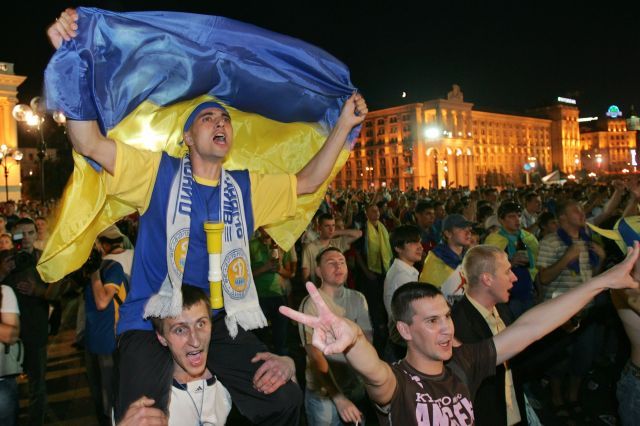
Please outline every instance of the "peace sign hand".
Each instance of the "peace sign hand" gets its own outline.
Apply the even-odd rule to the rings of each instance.
[[[309,294],[317,309],[318,315],[313,316],[302,313],[285,306],[279,308],[280,313],[292,319],[313,329],[312,345],[327,355],[346,352],[350,347],[354,345],[362,331],[356,324],[346,318],[340,317],[331,312],[324,301],[313,283],[307,282],[306,287]]]

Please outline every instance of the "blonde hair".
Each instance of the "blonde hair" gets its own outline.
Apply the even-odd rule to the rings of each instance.
[[[504,251],[494,246],[483,244],[474,247],[468,250],[463,260],[462,265],[463,271],[468,283],[470,286],[479,283],[480,277],[483,273],[495,274],[496,258],[500,253],[504,253]]]

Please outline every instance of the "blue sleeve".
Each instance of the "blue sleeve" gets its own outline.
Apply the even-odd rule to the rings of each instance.
[[[101,269],[101,278],[103,285],[110,284],[122,285],[126,281],[126,276],[122,267],[120,263],[115,261],[110,264],[105,266]]]

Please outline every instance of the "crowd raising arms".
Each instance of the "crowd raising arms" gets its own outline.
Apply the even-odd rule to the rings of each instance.
[[[568,320],[601,291],[608,289],[637,289],[640,285],[631,274],[638,260],[640,245],[636,242],[624,261],[593,279],[563,295],[539,305],[526,312],[513,324],[493,338],[496,351],[496,365],[503,363]],[[357,325],[346,319],[337,316],[329,310],[313,284],[307,282],[307,289],[318,310],[318,316],[309,316],[287,307],[281,307],[280,312],[290,318],[315,329],[312,344],[326,354],[344,353],[349,363],[364,379],[366,388],[373,402],[381,406],[389,405],[397,385],[397,380],[388,364],[379,359],[376,352]],[[439,374],[452,353],[454,331],[449,306],[441,295],[437,300],[422,299],[413,302],[412,307],[414,314],[411,325],[398,320],[398,330],[407,343],[407,361],[418,370],[426,374]],[[444,350],[436,353],[429,352],[422,335],[430,330],[437,329]],[[430,303],[432,311],[418,315],[418,304]]]

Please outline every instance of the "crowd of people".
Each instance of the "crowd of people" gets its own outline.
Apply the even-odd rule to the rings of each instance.
[[[318,308],[309,296],[304,297],[303,282],[314,281],[328,310],[357,324],[380,358],[394,365],[407,359],[407,339],[402,336],[393,313],[394,294],[409,283],[430,284],[450,304],[455,338],[464,343],[476,343],[496,335],[534,307],[584,285],[619,263],[625,255],[616,244],[589,228],[590,224],[612,229],[618,220],[638,215],[639,188],[635,181],[612,181],[607,184],[569,184],[562,187],[493,188],[404,191],[394,190],[329,190],[311,225],[290,250],[282,250],[262,227],[250,239],[250,260],[260,306],[270,325],[254,332],[275,355],[291,355],[289,321],[277,310],[284,305],[309,315],[318,315]],[[630,334],[632,357],[623,370],[620,382],[620,415],[624,424],[632,424],[636,380],[638,308],[624,293],[601,293],[548,337],[509,362],[500,362],[493,377],[478,381],[472,402],[476,424],[538,424],[539,395],[534,394],[532,382],[548,380],[553,414],[544,413],[545,419],[582,424],[587,414],[580,397],[586,379],[596,362],[614,363],[626,357],[626,342],[616,340],[620,324],[610,316],[617,307]],[[48,233],[39,203],[4,203],[0,223],[10,244],[0,250],[3,281],[3,342],[9,344],[21,337],[26,353],[24,372],[29,379],[29,415],[42,421],[46,404],[45,373],[47,336],[53,331],[60,290],[54,291],[40,280],[34,268],[41,250],[35,244],[45,244]],[[104,231],[97,237],[93,253],[82,268],[67,278],[64,291],[84,298],[78,313],[78,340],[85,350],[87,373],[97,412],[102,424],[109,423],[114,402],[114,359],[119,308],[127,297],[140,218],[134,213]],[[327,354],[313,345],[313,327],[301,324],[299,337],[307,357],[304,378],[304,411],[308,425],[364,422],[364,414],[375,412],[358,369],[350,366],[343,354]],[[212,415],[231,406],[232,399],[228,391],[209,379]],[[2,411],[16,416],[17,388],[14,376],[0,381],[14,408]],[[188,394],[173,386],[171,396],[190,409]],[[200,290],[184,286],[192,293],[208,306],[209,300]],[[34,259],[18,261],[26,266],[15,267],[18,253],[29,253]],[[292,378],[292,362],[287,368]]]
[[[232,406],[252,425],[330,425],[375,423],[367,414],[374,412],[379,424],[463,424],[492,425],[541,424],[539,397],[532,385],[544,378],[549,382],[551,411],[543,419],[561,424],[584,424],[591,421],[580,395],[594,363],[625,359],[618,385],[619,416],[624,426],[640,419],[640,312],[638,291],[640,240],[633,218],[639,217],[640,186],[636,180],[512,188],[374,189],[329,189],[312,222],[293,247],[280,248],[267,227],[293,215],[299,196],[316,192],[328,178],[350,132],[363,121],[368,111],[364,98],[356,92],[347,98],[325,143],[297,174],[263,175],[246,171],[225,171],[222,165],[235,137],[231,117],[224,105],[210,100],[193,107],[181,129],[187,152],[182,158],[141,150],[102,135],[96,120],[69,120],[67,130],[73,149],[99,165],[95,204],[99,210],[89,220],[104,225],[98,230],[68,220],[64,204],[53,232],[60,253],[48,245],[47,209],[35,203],[5,203],[0,223],[1,341],[6,346],[24,344],[24,372],[28,380],[29,424],[45,423],[47,337],[55,331],[55,306],[61,294],[79,294],[77,336],[84,350],[88,380],[99,424],[226,424]],[[1,423],[16,424],[18,393],[15,373],[0,378]],[[46,32],[55,48],[78,35],[78,13],[68,8]],[[299,345],[306,353],[304,384],[297,384],[291,350],[289,318],[298,322]],[[66,276],[59,284],[45,284],[46,264],[67,248],[83,266],[62,265],[56,274]],[[207,222],[217,220],[225,223],[220,252],[211,251],[206,238]],[[225,285],[223,307],[212,305],[210,281]],[[117,216],[111,203],[127,204],[135,214]],[[630,343],[630,355],[616,330],[625,329]]]

